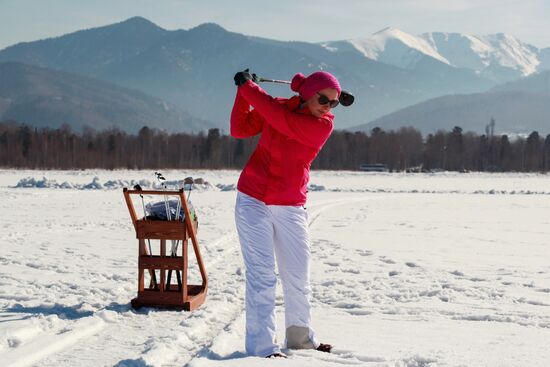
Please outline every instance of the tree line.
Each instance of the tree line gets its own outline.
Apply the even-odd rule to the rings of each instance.
[[[35,128],[12,121],[0,123],[0,166],[7,168],[53,169],[125,168],[130,169],[205,169],[242,168],[255,148],[258,138],[246,139],[236,139],[221,133],[219,129],[211,129],[206,133],[191,134],[166,132],[144,127],[136,134],[129,134],[117,129],[98,131],[86,127],[81,133],[73,132],[67,124],[58,129],[44,128]],[[361,132],[334,131],[312,165],[312,169],[357,170],[362,163],[383,163],[392,171],[419,170],[547,172],[550,168],[550,134],[543,138],[536,130],[527,136],[494,135],[492,127],[483,134],[462,131],[459,126],[450,131],[438,131],[423,137],[419,131],[409,126],[397,130],[385,131],[380,128],[373,128],[369,133]]]

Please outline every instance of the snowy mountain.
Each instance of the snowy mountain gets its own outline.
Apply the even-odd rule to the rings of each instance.
[[[352,48],[352,52],[333,52],[318,44],[301,42],[282,42],[230,32],[215,24],[204,24],[188,30],[166,31],[143,18],[135,17],[119,23],[34,42],[17,44],[0,51],[0,61],[15,61],[92,77],[137,90],[170,102],[196,116],[213,122],[216,126],[227,130],[229,113],[234,99],[235,89],[232,77],[236,71],[247,67],[262,76],[279,79],[290,79],[296,72],[309,73],[321,69],[335,74],[345,88],[353,92],[357,98],[353,108],[337,108],[335,112],[339,129],[364,123],[406,106],[445,94],[479,92],[493,87],[495,83],[467,69],[456,68],[419,52],[414,71],[373,60]],[[266,84],[262,86],[273,95],[288,96],[293,95],[287,86]]]
[[[214,122],[217,127],[228,128],[228,119],[235,93],[235,86],[232,79],[235,72],[248,67],[267,76],[281,79],[291,77],[297,70],[306,73],[322,68],[339,75],[344,74],[332,65],[322,65],[320,61],[292,49],[260,44],[243,35],[229,32],[215,24],[203,24],[189,30],[166,31],[141,17],[134,17],[122,22],[34,42],[17,44],[0,51],[0,61],[15,61],[79,74],[118,84],[124,87],[131,88],[170,102],[181,108],[189,111],[195,116]],[[291,94],[289,87],[284,87],[285,94]]]
[[[376,33],[370,37],[354,39],[343,42],[348,42],[352,46],[368,58],[381,62],[403,68],[409,69],[413,69],[420,59],[426,56],[433,58],[446,64],[450,64],[450,62],[440,55],[437,52],[427,41],[420,37],[414,36],[392,27],[388,27]],[[329,42],[323,44],[327,49],[338,50],[342,42]]]
[[[512,36],[502,33],[484,36],[472,36],[459,33],[426,33],[421,36],[441,55],[447,59],[453,65],[459,67],[465,67],[490,77],[495,80],[503,80],[509,77],[513,78],[530,75],[536,72],[540,63],[540,50],[535,47],[525,43]]]
[[[436,32],[426,33],[419,36],[412,35],[390,26],[370,36],[351,40],[321,43],[324,47],[334,52],[354,49],[370,59],[407,69],[415,69],[419,62],[427,57],[451,66],[468,69],[497,82],[503,82],[526,76],[538,71],[550,68],[550,58],[548,49],[539,49],[523,42],[512,36],[500,33],[492,35],[480,36],[475,36],[459,33],[448,33]]]
[[[501,83],[511,81],[550,67],[550,48],[539,50],[512,37],[500,34],[492,36],[475,37],[456,33],[429,33],[419,36],[410,35],[395,28],[387,28],[369,37],[354,40],[316,43],[278,41],[230,32],[213,23],[203,24],[192,29],[168,31],[141,17],[134,17],[122,22],[34,42],[22,43],[0,50],[0,61],[14,61],[86,76],[133,89],[169,102],[195,116],[212,122],[213,126],[228,130],[228,120],[235,93],[232,77],[236,71],[247,67],[264,77],[289,80],[297,71],[307,74],[320,69],[331,72],[339,78],[344,88],[353,92],[357,98],[353,108],[335,108],[337,128],[347,128],[363,124],[417,103],[446,95],[482,93]],[[266,84],[261,85],[271,94],[281,96],[293,95],[287,86]]]

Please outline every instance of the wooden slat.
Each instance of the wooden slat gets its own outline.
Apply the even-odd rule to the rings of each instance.
[[[137,190],[125,189],[128,194],[131,195],[140,195],[138,194],[147,195],[152,195],[157,196],[155,195],[168,196],[179,196],[181,190],[178,191],[174,190],[165,190],[167,191],[159,190]]]
[[[190,213],[187,202],[183,193],[181,190],[180,195],[180,200],[181,200],[185,215],[185,220],[187,232],[192,241],[193,246],[196,258],[199,268],[202,280],[202,286],[206,292],[208,280],[198,245],[198,241],[196,235],[195,228],[192,222]]]
[[[134,228],[136,228],[137,215],[136,214],[133,203],[131,200],[130,195],[130,190],[124,188],[123,192],[125,200],[126,203],[129,211]]]
[[[161,281],[160,282],[160,289],[162,293],[165,290],[165,286],[166,278],[165,279],[166,271],[163,269],[161,269],[160,272]],[[163,258],[165,257],[166,253],[166,240],[162,239],[160,241],[161,245],[160,246],[160,257]]]
[[[139,220],[136,223],[136,238],[148,239],[165,239],[183,240],[186,238],[185,229],[185,223],[177,221],[155,221],[151,220],[147,221]]]
[[[164,257],[154,256],[150,257],[142,256],[139,260],[138,264],[140,268],[150,269],[179,270],[183,270],[184,266],[181,257]]]
[[[188,300],[188,271],[187,273],[188,265],[188,241],[187,239],[182,242],[182,260],[183,264],[182,277],[182,286],[183,298],[183,302],[187,302]]]

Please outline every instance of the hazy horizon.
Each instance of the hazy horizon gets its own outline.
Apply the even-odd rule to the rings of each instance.
[[[0,22],[5,29],[0,35],[0,49],[19,43],[59,36],[79,30],[98,27],[120,22],[135,16],[141,16],[168,30],[189,29],[204,23],[216,23],[229,31],[278,40],[316,42],[350,39],[367,36],[390,26],[415,35],[428,32],[454,32],[475,35],[502,33],[510,34],[524,42],[540,48],[550,47],[550,26],[546,21],[550,13],[550,4],[540,0],[525,2],[514,0],[487,0],[480,4],[473,0],[464,0],[459,3],[448,0],[399,0],[380,4],[373,0],[352,0],[343,5],[324,0],[295,2],[284,0],[275,3],[259,3],[248,0],[239,0],[228,3],[220,0],[199,2],[184,0],[165,1],[161,3],[150,0],[119,0],[114,3],[100,0],[89,3],[78,3],[67,0],[57,0],[46,2],[35,0],[0,0]],[[297,22],[301,25],[299,34],[295,29]]]

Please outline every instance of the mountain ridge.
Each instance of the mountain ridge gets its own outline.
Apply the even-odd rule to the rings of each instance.
[[[522,134],[534,131],[544,134],[550,133],[550,71],[544,71],[519,80],[503,84],[483,93],[452,95],[437,97],[396,111],[365,124],[349,129],[359,131],[368,131],[375,127],[380,127],[387,130],[407,126],[415,127],[425,134],[434,132],[441,129],[450,131],[455,126],[459,126],[466,131],[473,131],[479,133],[484,133],[485,127],[491,119],[495,119],[497,133],[505,133]]]
[[[217,127],[225,131],[229,131],[229,117],[235,94],[235,88],[232,78],[235,72],[247,68],[264,77],[289,80],[297,72],[307,74],[317,70],[326,70],[338,77],[344,89],[352,91],[357,99],[352,108],[337,107],[334,111],[340,129],[366,123],[408,106],[443,95],[477,93],[486,91],[498,85],[496,79],[513,80],[519,73],[514,69],[496,66],[486,75],[464,67],[457,67],[419,51],[411,52],[401,44],[393,45],[406,56],[399,67],[388,62],[380,62],[367,57],[347,41],[338,41],[332,45],[294,41],[278,41],[228,31],[214,23],[204,23],[188,30],[166,30],[142,17],[133,17],[122,22],[72,33],[40,41],[15,45],[0,51],[0,61],[16,61],[94,78],[135,90],[168,102],[198,118],[212,122],[208,127]],[[272,95],[288,97],[293,94],[288,87],[266,83],[261,86]],[[403,32],[394,27],[383,30],[379,35],[403,36]],[[540,51],[541,63],[550,65],[550,49]],[[429,42],[418,35],[410,39],[428,48]]]
[[[548,58],[546,49],[540,49],[534,46],[523,42],[509,34],[499,33],[480,36],[454,32],[429,32],[416,36],[403,31],[395,27],[387,27],[368,36],[342,41],[321,42],[324,47],[335,49],[338,44],[348,43],[367,58],[406,68],[413,68],[420,55],[426,56],[459,68],[467,68],[488,76],[498,82],[505,82],[518,77],[530,75],[535,72],[550,68],[547,62],[541,62]]]
[[[203,130],[207,123],[193,117],[188,113],[180,110],[165,101],[148,96],[141,92],[128,89],[95,79],[16,62],[2,62],[0,66],[0,120],[14,120],[36,127],[58,127],[65,123],[80,132],[86,126],[98,129],[106,129],[115,127],[128,132],[135,133],[144,126],[154,127],[172,132],[197,132]]]

